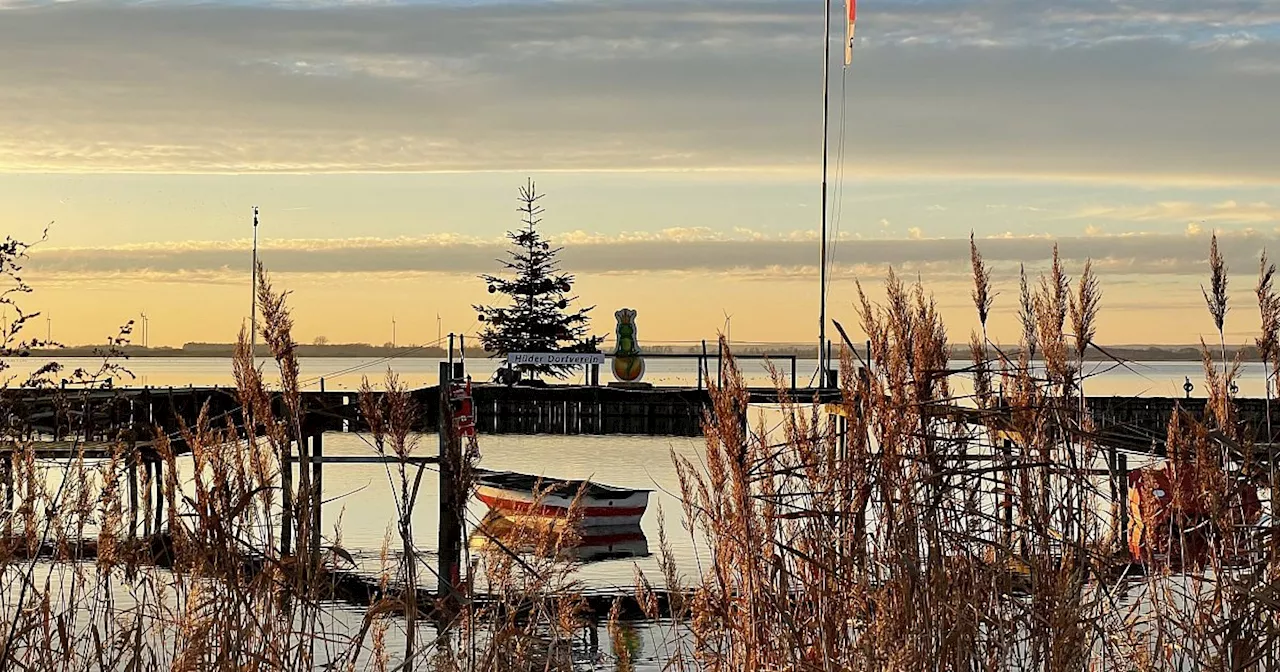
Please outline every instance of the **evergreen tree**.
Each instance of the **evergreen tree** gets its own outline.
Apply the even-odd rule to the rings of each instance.
[[[532,179],[518,191],[523,228],[506,233],[513,246],[506,260],[499,260],[512,277],[482,275],[490,293],[506,295],[510,299],[507,307],[474,305],[485,325],[479,336],[484,348],[500,358],[514,352],[567,352],[576,353],[597,352],[603,338],[589,335],[589,313],[595,306],[570,311],[569,306],[578,299],[571,294],[574,276],[561,271],[556,256],[563,248],[552,248],[537,230],[544,210],[537,202],[544,196],[538,193]],[[560,378],[567,376],[574,367],[542,365],[520,365],[519,370],[534,377],[544,374]]]

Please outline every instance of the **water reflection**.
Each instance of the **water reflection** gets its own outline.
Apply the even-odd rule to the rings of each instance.
[[[559,557],[585,563],[610,560],[648,557],[650,553],[646,536],[639,525],[597,526],[585,528],[568,544],[555,545],[540,542],[546,532],[545,523],[517,522],[491,511],[485,517],[469,537],[469,544],[473,550],[504,549],[515,553],[548,555],[555,552]]]

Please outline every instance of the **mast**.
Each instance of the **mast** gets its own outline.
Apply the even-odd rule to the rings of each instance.
[[[252,210],[253,214],[253,246],[251,280],[252,287],[251,306],[251,359],[256,362],[256,305],[258,254],[258,237],[259,211],[257,206],[253,206]]]
[[[822,81],[822,183],[821,206],[821,248],[820,271],[820,302],[818,352],[819,388],[826,388],[828,363],[826,359],[826,300],[828,243],[827,238],[828,222],[828,147],[829,117],[829,82],[831,51],[831,0],[825,0],[824,47],[824,55]]]

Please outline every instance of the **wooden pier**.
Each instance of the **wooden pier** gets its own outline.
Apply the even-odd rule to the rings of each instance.
[[[629,389],[600,386],[560,386],[534,387],[474,384],[473,393],[479,432],[497,434],[552,434],[700,436],[705,411],[711,403],[707,389],[680,387]],[[194,424],[204,407],[216,427],[231,424],[242,428],[241,408],[234,389],[220,387],[153,388],[124,388],[15,395],[11,406],[14,414],[27,419],[28,431],[43,438],[41,451],[51,457],[74,445],[95,453],[122,439],[144,447],[155,439],[155,429],[167,433],[177,453],[186,452],[179,429]],[[369,428],[360,411],[358,391],[303,391],[301,395],[308,426],[318,432],[362,432]],[[434,434],[438,429],[441,394],[438,384],[410,391],[419,411],[417,430]],[[815,399],[830,403],[839,399],[839,390],[802,388],[785,393],[802,403]],[[749,391],[751,404],[779,403],[780,393],[774,389],[754,388]]]
[[[215,387],[125,388],[85,390],[7,391],[11,422],[22,420],[22,434],[29,437],[39,458],[69,458],[81,454],[90,459],[124,455],[130,505],[128,532],[154,554],[164,518],[161,493],[164,465],[154,446],[163,433],[178,454],[188,451],[179,430],[195,424],[203,410],[215,425],[244,431],[243,416],[235,389]],[[594,385],[533,387],[477,384],[470,387],[477,431],[492,434],[700,435],[711,400],[707,389],[682,387],[620,388]],[[461,457],[459,436],[449,429],[448,388],[464,378],[460,365],[440,364],[440,384],[411,391],[418,409],[416,430],[440,436],[439,454],[411,459],[416,466],[437,465],[440,478],[437,587],[416,603],[440,606],[439,596],[457,595],[465,581],[460,564],[465,494],[453,491],[453,475]],[[1177,408],[1199,415],[1205,410],[1205,399],[1092,397],[1085,400],[1099,443],[1117,452],[1163,455],[1165,428]],[[368,430],[357,391],[321,391],[302,392],[303,423],[296,445],[280,456],[283,463],[308,465],[314,483],[322,481],[323,465],[394,460],[377,456],[325,456],[322,437],[328,432],[362,432]],[[841,400],[839,389],[774,389],[756,388],[748,391],[751,404],[776,404],[786,397],[802,404],[812,401],[831,404]],[[1270,409],[1263,399],[1236,399],[1238,415],[1250,437],[1263,437],[1269,425],[1280,429],[1280,408]],[[362,604],[376,598],[372,582],[355,574],[333,574],[335,596]],[[292,540],[288,515],[283,517],[282,553],[321,553],[317,525],[310,539]],[[998,408],[985,411],[946,405],[938,413],[961,414],[971,422],[998,425],[1009,415]],[[13,508],[12,463],[17,445],[0,446],[0,474],[4,480],[4,502]],[[284,512],[293,508],[293,468],[281,473]],[[616,592],[587,600],[593,613],[606,613],[614,597],[624,597]],[[154,491],[139,492],[139,469],[148,471]],[[1128,471],[1120,454],[1109,471],[1113,478]],[[631,614],[639,614],[633,600],[623,607]],[[137,512],[151,510],[155,515],[139,521]]]

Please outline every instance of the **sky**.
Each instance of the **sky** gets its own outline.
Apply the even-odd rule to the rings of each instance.
[[[544,233],[558,246],[583,304],[596,305],[598,333],[611,333],[615,309],[637,308],[640,344],[713,338],[728,325],[736,342],[813,341],[818,329],[823,4],[814,0],[137,0],[0,0],[0,219],[7,235],[30,241],[50,228],[23,271],[34,292],[21,300],[50,319],[31,328],[67,343],[103,342],[123,322],[148,314],[151,345],[233,340],[249,311],[251,207],[260,206],[262,259],[294,305],[298,340],[386,342],[421,343],[479,328],[472,304],[490,299],[477,274],[495,270],[507,229],[518,226],[516,189],[531,177],[545,194]],[[1018,267],[1040,273],[1057,242],[1074,277],[1091,258],[1105,292],[1098,340],[1107,343],[1187,343],[1216,336],[1201,295],[1210,232],[1218,232],[1232,272],[1228,340],[1244,343],[1258,326],[1251,293],[1261,250],[1280,247],[1280,0],[863,0],[851,67],[843,69],[839,22],[833,32],[830,120],[830,315],[856,333],[856,282],[877,297],[888,267],[922,283],[936,296],[955,342],[978,325],[969,297],[968,237],[972,232],[994,269],[997,296],[991,332],[996,341],[1014,342]]]

